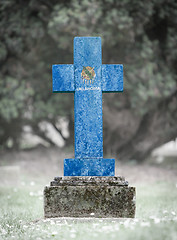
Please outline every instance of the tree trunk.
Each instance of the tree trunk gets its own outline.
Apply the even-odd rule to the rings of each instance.
[[[112,130],[107,134],[104,145],[107,153],[111,152],[112,154],[116,154],[120,160],[124,160],[135,159],[139,161],[145,160],[149,155],[153,149],[171,140],[176,138],[177,134],[177,126],[176,122],[177,116],[177,89],[173,94],[162,101],[158,104],[153,109],[148,112],[141,118],[136,118],[133,113],[129,109],[129,116],[127,116],[127,113],[124,109],[117,114],[118,118],[120,115],[122,122],[118,126],[114,128],[107,125],[108,131]],[[114,118],[116,113],[113,114],[106,109],[107,114]],[[127,121],[130,121],[130,124],[127,124]],[[108,151],[110,147],[111,151]],[[108,120],[107,124],[110,123]],[[134,127],[131,126],[134,125]],[[134,131],[131,130],[134,129]]]

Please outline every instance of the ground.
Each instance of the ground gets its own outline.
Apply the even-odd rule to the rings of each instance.
[[[56,176],[61,176],[63,172],[63,159],[69,157],[73,157],[69,151],[55,148],[37,148],[39,149],[17,152],[0,152],[0,159],[0,239],[60,239],[64,240],[75,239],[79,240],[96,239],[154,239],[158,240],[169,239],[177,240],[177,207],[176,203],[177,195],[177,165],[176,161],[155,164],[153,160],[138,165],[135,160],[126,163],[116,162],[116,175],[123,175],[128,180],[130,185],[136,187],[137,192],[136,218],[134,219],[80,219],[43,219],[43,188]]]

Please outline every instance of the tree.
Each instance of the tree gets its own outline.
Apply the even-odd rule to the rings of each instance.
[[[32,126],[33,130],[45,138],[45,134],[39,129],[39,121],[46,120],[50,122],[61,132],[56,125],[58,116],[66,116],[70,121],[70,131],[73,131],[73,96],[69,94],[52,94],[51,87],[51,65],[55,63],[72,63],[73,48],[72,44],[74,36],[101,36],[103,48],[103,63],[124,63],[124,94],[107,94],[103,95],[104,129],[104,148],[106,153],[118,154],[119,158],[126,159],[134,158],[140,160],[148,156],[152,149],[172,139],[176,138],[177,134],[176,118],[177,114],[177,77],[176,62],[177,56],[176,39],[177,5],[175,1],[157,0],[144,2],[140,1],[133,2],[129,0],[119,1],[110,0],[56,1],[42,0],[38,1],[30,0],[26,1],[14,0],[0,3],[0,56],[1,70],[0,95],[1,99],[0,108],[0,141],[2,145],[6,145],[7,140],[10,136],[14,141],[14,146],[18,146],[18,142],[22,131],[22,126],[26,124]]]

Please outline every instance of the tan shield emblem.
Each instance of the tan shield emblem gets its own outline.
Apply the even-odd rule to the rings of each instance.
[[[83,67],[83,69],[81,74],[82,80],[83,78],[83,83],[89,83],[87,84],[91,83],[89,84],[93,83],[96,75],[94,70],[95,69],[89,66],[86,67]]]

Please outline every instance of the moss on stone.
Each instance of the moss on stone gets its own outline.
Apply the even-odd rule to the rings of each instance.
[[[73,184],[74,180],[72,176],[69,182],[69,178],[65,179],[59,178],[63,181],[61,185],[55,186],[45,187],[44,192],[44,209],[45,217],[122,217],[131,218],[135,216],[135,188],[124,185],[114,185],[115,181],[120,181],[120,178],[112,179],[112,185],[109,178],[103,180],[103,185],[101,180],[92,178],[86,179],[83,177],[84,184],[79,185]],[[81,183],[82,178],[79,178],[79,183]],[[111,184],[106,184],[106,180],[110,183]],[[90,184],[90,179],[94,183]],[[94,213],[94,216],[89,214]],[[78,184],[78,179],[76,179],[76,180]],[[87,179],[89,182],[87,185]]]

